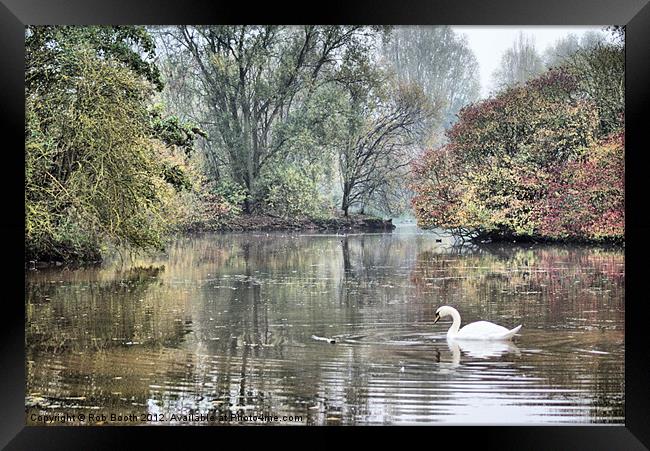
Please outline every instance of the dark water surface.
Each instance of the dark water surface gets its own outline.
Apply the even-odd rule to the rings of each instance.
[[[404,227],[391,234],[316,235],[259,233],[193,236],[177,240],[164,255],[121,265],[117,262],[90,269],[40,269],[26,273],[27,424],[44,424],[36,415],[76,414],[73,424],[116,424],[122,414],[122,424],[141,424],[143,419],[158,424],[262,424],[251,416],[278,416],[278,424],[477,424],[624,423],[624,254],[621,248],[500,244],[454,247],[448,239]],[[464,323],[484,319],[509,327],[524,324],[512,343],[448,344],[445,337],[450,321],[433,324],[436,307],[445,304],[457,307]],[[336,339],[335,345],[312,336]]]

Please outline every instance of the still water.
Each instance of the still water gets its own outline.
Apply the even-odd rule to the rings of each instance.
[[[164,255],[80,269],[40,269],[26,273],[27,424],[44,424],[36,415],[77,415],[69,424],[235,424],[536,424],[624,422],[624,254],[621,248],[514,244],[456,245],[448,238],[406,227],[386,234],[214,234],[185,237],[174,242]],[[512,343],[446,343],[447,318],[433,325],[436,308],[447,303],[459,309],[463,323],[485,319],[509,328],[524,324]]]

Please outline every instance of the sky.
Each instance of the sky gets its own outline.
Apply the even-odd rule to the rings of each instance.
[[[498,68],[503,53],[513,45],[520,31],[534,37],[536,48],[542,55],[546,48],[552,45],[559,39],[570,34],[580,36],[588,31],[600,31],[604,28],[600,26],[582,26],[570,27],[548,26],[487,26],[483,27],[469,26],[453,26],[454,31],[467,36],[469,46],[474,52],[478,60],[480,73],[481,91],[481,97],[487,97],[492,87],[491,81],[493,72]]]

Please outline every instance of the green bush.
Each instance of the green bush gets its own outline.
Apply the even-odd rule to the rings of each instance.
[[[265,180],[266,189],[263,198],[263,208],[269,212],[285,217],[313,217],[318,215],[322,212],[324,201],[318,191],[317,184],[310,178],[293,166],[287,166],[274,169],[266,175]]]
[[[229,221],[242,213],[242,205],[247,196],[247,190],[231,180],[221,180],[215,184],[211,183],[199,184],[194,190],[186,192],[180,194],[178,210],[179,229],[187,231],[200,231],[221,230]]]
[[[140,29],[105,28],[29,27],[26,40],[25,201],[26,210],[25,247],[27,260],[99,260],[103,246],[110,243],[135,249],[160,249],[176,218],[170,212],[176,193],[171,184],[178,189],[189,184],[183,168],[166,156],[170,143],[163,143],[151,125],[151,114],[148,108],[154,91],[151,80],[114,55],[95,41],[119,40],[131,37],[130,31],[140,37]]]
[[[242,206],[248,195],[247,189],[232,180],[222,179],[216,183],[210,191],[215,196],[228,205],[228,213],[232,215],[239,215],[242,211]]]

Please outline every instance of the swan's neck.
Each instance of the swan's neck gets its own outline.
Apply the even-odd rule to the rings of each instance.
[[[452,336],[457,334],[460,328],[461,320],[460,315],[457,310],[452,310],[451,314],[453,321],[453,322],[447,333],[447,337]]]

